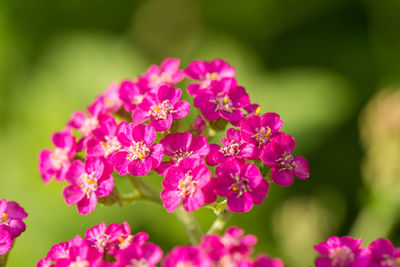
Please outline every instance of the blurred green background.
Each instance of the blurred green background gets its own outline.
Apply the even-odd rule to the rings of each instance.
[[[280,113],[285,123],[283,131],[295,136],[297,143],[296,154],[306,156],[311,166],[311,178],[306,181],[296,180],[291,188],[272,186],[263,205],[255,207],[250,213],[235,215],[230,222],[259,237],[257,251],[283,258],[288,267],[311,266],[315,255],[312,246],[332,235],[352,234],[370,241],[380,236],[389,237],[398,245],[400,240],[398,213],[398,171],[391,172],[392,183],[381,183],[378,187],[369,181],[384,180],[386,176],[379,171],[396,165],[395,158],[385,154],[385,145],[375,145],[382,137],[367,139],[374,131],[374,123],[365,132],[365,150],[361,144],[359,125],[360,114],[367,102],[380,88],[397,85],[400,79],[400,2],[393,0],[303,0],[248,0],[165,0],[111,1],[101,0],[38,1],[1,0],[0,9],[0,197],[19,202],[28,212],[27,231],[18,238],[9,258],[9,267],[32,266],[45,255],[53,244],[68,240],[101,221],[106,223],[128,221],[134,232],[143,231],[150,233],[151,240],[166,249],[188,242],[175,216],[151,203],[139,203],[122,208],[98,206],[92,215],[80,216],[75,208],[66,205],[61,194],[64,185],[53,182],[46,186],[42,183],[37,170],[37,155],[41,148],[51,148],[50,134],[62,128],[74,110],[81,110],[111,83],[143,73],[150,64],[157,64],[167,57],[181,57],[183,66],[196,59],[209,60],[221,57],[237,68],[238,82],[246,87],[252,99],[261,105],[263,112],[271,111]],[[204,209],[195,213],[203,229],[208,229],[214,218],[213,212]],[[384,158],[372,173],[367,169],[369,155]],[[371,142],[379,149],[377,153],[365,154]],[[395,148],[393,154],[400,153],[399,142],[384,144]],[[395,131],[389,135],[397,141],[400,134]],[[363,179],[374,172],[372,179]]]

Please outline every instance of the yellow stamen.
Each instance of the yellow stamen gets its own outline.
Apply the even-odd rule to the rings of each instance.
[[[231,189],[236,192],[240,189],[236,186]]]
[[[140,154],[139,155],[139,159],[142,160],[145,156],[146,155]]]
[[[256,115],[260,114],[261,110],[261,108],[262,107],[258,106],[255,112]]]
[[[180,187],[185,188],[187,186],[180,181],[179,184]]]
[[[121,244],[122,243],[126,240],[122,237],[119,237],[118,240]]]
[[[104,102],[107,107],[112,107],[113,105],[113,101],[109,98],[105,97],[107,98],[104,98]]]
[[[211,80],[217,80],[218,78],[218,74],[214,72],[212,73],[211,74]]]
[[[161,110],[159,106],[155,106],[154,110],[155,108],[155,112],[156,110],[159,114],[161,111]]]
[[[150,78],[153,82],[156,82],[158,80],[158,76],[156,74],[152,74]]]
[[[9,219],[8,218],[8,217],[6,213],[3,213],[2,216],[4,221]]]
[[[400,266],[400,257],[397,257],[395,260],[395,266]]]
[[[108,146],[106,142],[102,141],[100,142],[103,147],[107,147]]]
[[[226,95],[223,100],[224,104],[227,104],[229,101],[229,99]]]
[[[87,179],[87,183],[90,184],[94,184],[97,182],[93,179]]]

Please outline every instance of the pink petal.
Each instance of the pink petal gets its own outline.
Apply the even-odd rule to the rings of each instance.
[[[128,166],[128,172],[133,176],[143,176],[149,173],[152,167],[152,159],[148,157],[142,160],[135,160],[131,162]]]
[[[76,185],[70,185],[66,187],[65,187],[63,191],[63,196],[65,200],[68,205],[74,205],[78,203],[85,195],[80,186]]]
[[[248,212],[253,206],[253,200],[249,193],[244,193],[243,195],[239,197],[235,195],[228,196],[227,202],[227,206],[230,211],[235,212]]]
[[[185,101],[181,100],[183,101],[179,101],[174,105],[174,109],[173,118],[176,119],[180,119],[185,117],[189,114],[190,110],[190,106],[189,102]]]
[[[66,179],[69,183],[76,184],[80,184],[82,181],[82,174],[86,173],[85,172],[84,164],[83,162],[79,160],[74,160],[76,161],[73,161],[68,170],[66,174]]]
[[[202,190],[196,189],[192,196],[186,196],[183,201],[183,207],[184,207],[186,211],[191,212],[198,209],[204,205],[204,196]]]
[[[77,208],[79,213],[83,215],[93,212],[97,204],[97,196],[93,193],[92,193],[89,198],[85,197],[79,202]]]
[[[271,177],[274,182],[275,183],[281,186],[290,186],[293,182],[293,176],[292,172],[288,170],[282,171],[278,170],[280,169],[276,167],[273,167],[271,173]]]
[[[309,171],[309,167],[308,163],[306,159],[302,157],[295,157],[294,160],[295,165],[296,165],[293,171],[294,175],[300,179],[308,179],[310,175]]]
[[[167,210],[168,212],[172,212],[173,211],[180,205],[181,201],[181,199],[178,195],[176,191],[172,191],[164,189],[164,190],[161,191],[161,195],[160,196],[164,206]]]

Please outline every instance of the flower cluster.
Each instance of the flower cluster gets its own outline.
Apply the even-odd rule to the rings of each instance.
[[[12,247],[14,239],[21,235],[21,233],[25,231],[26,227],[23,221],[28,215],[23,208],[19,206],[17,202],[11,201],[7,201],[5,198],[0,201],[0,217],[1,215],[0,222],[0,255],[6,254]]]
[[[134,235],[131,232],[130,226],[125,222],[121,225],[114,223],[107,226],[103,222],[86,231],[84,239],[79,235],[67,242],[63,242],[52,246],[46,257],[42,259],[37,263],[36,267],[77,266],[83,266],[88,267],[92,266],[111,267],[140,266],[155,266],[161,261],[163,253],[159,247],[148,241],[149,237],[147,233],[141,232]]]
[[[39,166],[44,182],[48,183],[53,177],[58,181],[68,183],[63,192],[67,205],[77,205],[79,214],[87,214],[94,210],[99,199],[110,195],[114,187],[114,178],[127,175],[139,177],[145,176],[153,170],[163,177],[160,198],[168,211],[172,212],[182,203],[185,210],[190,212],[217,201],[218,197],[227,199],[227,208],[233,212],[247,212],[255,205],[261,204],[267,195],[270,181],[282,186],[290,186],[293,182],[293,175],[306,180],[309,176],[309,166],[304,158],[291,156],[295,146],[294,138],[280,131],[283,123],[278,114],[274,113],[261,114],[259,105],[252,103],[244,87],[240,86],[235,78],[235,69],[223,60],[217,59],[210,62],[202,61],[194,61],[184,70],[179,70],[180,60],[171,58],[163,61],[160,66],[153,65],[143,74],[132,80],[124,80],[118,85],[114,83],[87,108],[87,112],[75,111],[62,131],[53,134],[52,141],[56,149],[41,151],[39,155]],[[197,81],[187,87],[188,96],[193,96],[193,108],[182,96],[182,90],[175,87],[185,76]],[[226,130],[226,138],[221,138],[221,144],[211,144],[211,138],[216,132],[224,130],[229,123],[233,127]],[[190,125],[185,126],[179,121],[197,108],[199,113]],[[217,166],[213,172],[211,166]]]
[[[361,247],[362,239],[355,239],[348,236],[340,237],[335,236],[327,239],[327,241],[314,246],[314,250],[320,254],[315,261],[315,266],[318,267],[396,267],[400,266],[400,248],[395,248],[389,240],[382,238],[376,240],[370,243],[368,247]]]
[[[250,256],[253,251],[253,247],[257,242],[257,238],[252,235],[244,235],[244,231],[236,227],[230,227],[222,237],[212,234],[204,236],[199,246],[185,246],[175,247],[171,252],[167,254],[163,261],[163,267],[189,266],[214,267],[232,266],[255,267],[284,267],[284,264],[281,259],[271,258],[264,254],[258,255],[254,260]]]
[[[84,239],[79,235],[67,242],[63,242],[52,246],[46,257],[42,259],[37,263],[37,267],[76,266],[82,266],[89,267],[94,266],[109,267],[142,266],[153,267],[160,263],[164,267],[187,266],[200,266],[209,267],[216,266],[280,267],[284,267],[283,262],[279,259],[271,258],[263,254],[254,259],[250,257],[253,251],[253,247],[257,241],[256,237],[251,235],[244,235],[243,230],[233,227],[227,230],[225,234],[221,237],[217,235],[205,235],[202,240],[200,246],[183,246],[175,248],[163,258],[163,252],[160,247],[148,241],[149,237],[147,233],[142,232],[132,235],[129,225],[125,222],[121,225],[114,223],[107,226],[103,222],[86,231]]]

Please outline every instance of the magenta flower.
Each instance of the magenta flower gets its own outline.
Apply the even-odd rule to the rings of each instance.
[[[253,115],[240,121],[241,135],[243,139],[247,142],[254,144],[256,147],[255,154],[257,157],[259,159],[263,150],[269,142],[271,138],[277,135],[283,124],[283,122],[280,118],[278,114],[274,113],[266,113],[262,116]]]
[[[183,246],[181,247],[175,247],[171,252],[167,254],[162,264],[163,267],[170,267],[185,266],[208,267],[213,266],[209,258],[203,256],[201,251],[198,247],[192,246]]]
[[[120,98],[119,97],[119,88],[117,84],[116,83],[112,83],[103,94],[102,94],[89,106],[88,110],[95,114],[104,115],[112,113],[117,111],[121,108],[122,104],[122,102]]]
[[[143,99],[143,100],[139,107],[132,112],[133,123],[138,124],[150,119],[150,125],[154,127],[156,131],[160,132],[168,130],[171,126],[174,119],[180,119],[185,117],[189,114],[190,108],[190,104],[186,101],[180,100],[182,92],[179,88],[175,88],[171,86],[167,85],[162,85],[159,89],[155,97],[149,96]]]
[[[66,175],[66,180],[71,184],[63,189],[63,195],[65,200],[68,205],[73,205],[77,204],[77,209],[80,214],[87,214],[92,212],[95,208],[97,203],[98,197],[104,197],[110,194],[113,188],[113,177],[111,176],[112,168],[104,158],[90,157],[86,159],[85,163],[79,160],[75,160],[71,165]]]
[[[370,251],[364,248],[360,248],[362,241],[361,239],[353,239],[352,237],[346,236],[340,238],[336,236],[327,239],[327,241],[314,246],[314,250],[318,252],[320,255],[315,261],[316,267],[365,267],[368,265],[371,255]]]
[[[216,181],[215,190],[216,194],[223,197],[227,197],[227,206],[230,211],[235,212],[246,212],[250,210],[254,204],[261,204],[266,196],[269,188],[269,185],[267,181],[263,179],[261,174],[257,167],[252,164],[246,162],[243,160],[231,159],[225,161],[223,164],[218,166],[216,170]]]
[[[174,211],[183,200],[183,206],[187,212],[191,212],[203,206],[205,201],[204,193],[201,189],[207,185],[211,178],[211,173],[210,171],[201,159],[186,158],[180,162],[178,166],[174,166],[170,167],[162,183],[164,189],[161,193],[161,199],[168,212]]]
[[[158,168],[157,167],[157,172],[161,175],[165,176],[168,169],[172,166],[179,164],[180,161],[186,158],[198,158],[202,159],[209,153],[210,149],[207,140],[204,136],[198,136],[193,138],[191,133],[185,132],[181,133],[168,134],[165,138],[160,141],[164,148],[164,153],[168,156],[170,156],[170,161],[162,162]]]
[[[98,118],[97,116],[98,114],[93,115],[89,117],[84,113],[80,111],[78,111],[73,113],[70,120],[67,124],[67,126],[71,127],[78,130],[79,133],[85,137],[89,135],[99,124]],[[98,111],[99,113],[100,111],[100,107]]]
[[[376,240],[369,245],[369,248],[371,252],[371,260],[368,267],[396,267],[400,266],[400,248],[394,248],[393,244],[389,240],[382,238]]]
[[[219,119],[221,117],[230,122],[239,122],[243,116],[243,112],[239,109],[246,107],[251,103],[248,95],[243,87],[239,86],[234,78],[225,78],[218,82],[213,82],[208,90],[199,90],[194,99],[194,106],[200,109],[205,119],[212,121]]]
[[[108,252],[106,253],[112,255],[116,249],[117,242],[123,233],[123,228],[119,225],[115,223],[106,226],[104,222],[101,222],[100,224],[93,227],[87,230],[85,234],[85,239],[87,240],[88,244],[94,247],[101,253]]]
[[[208,165],[213,166],[220,164],[224,162],[229,158],[248,159],[258,159],[254,155],[256,148],[253,144],[245,142],[242,138],[239,131],[233,128],[228,129],[226,134],[228,138],[220,138],[223,145],[222,147],[218,145],[214,144],[210,144],[210,153],[206,156],[206,161]]]
[[[22,220],[26,218],[28,215],[23,208],[19,206],[17,202],[11,201],[7,201],[5,198],[0,201],[0,216],[1,214],[0,223],[0,229],[6,230],[10,234],[12,239],[18,237],[21,233],[25,231],[26,227],[24,222]]]
[[[122,101],[124,106],[127,111],[132,111],[136,109],[140,103],[142,103],[143,99],[148,95],[154,94],[148,86],[143,83],[135,82],[133,82],[129,80],[125,80],[121,83],[119,91],[119,96]]]
[[[192,61],[189,65],[185,70],[185,74],[192,79],[199,80],[199,84],[192,84],[188,86],[188,91],[190,95],[196,95],[199,90],[206,88],[214,81],[218,81],[224,78],[231,77],[235,75],[236,70],[223,60],[219,59],[216,59],[210,62],[202,61]]]
[[[145,125],[139,125],[135,126],[132,124],[128,124],[126,132],[118,134],[118,139],[122,145],[122,147],[119,152],[115,153],[112,159],[115,168],[120,175],[125,175],[129,172],[132,176],[143,176],[149,173],[151,169],[157,168],[160,164],[163,158],[164,149],[161,144],[153,144],[156,137],[156,132],[153,126]]]
[[[60,258],[55,261],[54,267],[63,267],[80,266],[86,267],[93,266],[100,266],[102,259],[102,254],[95,248],[90,246],[84,242],[78,246],[71,246],[68,250],[68,258]]]
[[[286,134],[282,133],[277,136],[271,139],[263,151],[261,158],[263,162],[267,165],[272,167],[271,173],[271,177],[274,182],[279,185],[284,186],[290,186],[293,182],[293,174],[300,179],[308,179],[310,174],[309,173],[309,167],[308,163],[306,159],[302,157],[293,157],[292,155],[295,145],[295,141],[293,137]]]
[[[39,170],[44,182],[48,183],[54,175],[57,181],[65,181],[65,175],[70,165],[70,161],[74,158],[75,154],[76,144],[75,137],[71,135],[70,130],[65,130],[58,133],[54,133],[52,136],[52,142],[56,148],[54,151],[46,149],[41,151],[39,154]]]
[[[0,227],[0,255],[3,255],[7,253],[11,248],[13,243],[12,242],[12,238],[9,232],[6,230]]]
[[[265,255],[261,255],[257,257],[253,264],[253,267],[284,267],[284,264],[282,260],[277,258],[271,258]]]
[[[256,237],[252,235],[244,235],[244,231],[236,227],[230,227],[225,233],[223,237],[220,237],[216,235],[207,235],[203,237],[200,247],[204,254],[206,254],[215,264],[215,266],[252,266],[250,257],[248,256],[253,252],[253,248],[257,241]]]
[[[101,120],[99,127],[93,130],[93,137],[88,141],[87,146],[87,156],[92,156],[99,157],[103,156],[110,160],[115,153],[119,151],[122,146],[117,137],[117,135],[125,131],[128,124],[124,121],[117,126],[114,117],[107,117]]]
[[[161,248],[152,243],[141,244],[135,243],[131,243],[126,249],[120,250],[116,256],[116,261],[113,266],[119,267],[134,266],[139,266],[154,267],[161,261],[163,254]]]
[[[156,65],[151,65],[145,74],[140,77],[146,80],[150,88],[156,88],[162,85],[171,85],[179,82],[183,79],[184,75],[183,70],[179,70],[180,60],[176,58],[167,58],[162,62],[160,68]]]

